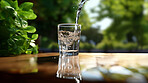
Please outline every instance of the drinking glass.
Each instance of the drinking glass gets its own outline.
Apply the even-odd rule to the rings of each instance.
[[[64,23],[66,24],[59,24],[58,27],[58,38],[59,50],[60,56],[77,56],[79,53],[79,46],[81,31],[81,25],[77,24],[66,23],[68,24]]]
[[[81,79],[81,73],[79,63],[79,55],[78,57],[79,51],[79,46],[81,31],[81,25],[77,24],[73,24],[67,23],[68,24],[64,23],[66,24],[59,24],[58,27],[58,36],[59,52],[59,60],[57,73],[57,77],[59,78],[74,79],[79,83],[79,82]]]

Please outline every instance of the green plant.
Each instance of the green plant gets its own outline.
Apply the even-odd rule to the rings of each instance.
[[[32,26],[29,26],[27,20],[31,20],[36,19],[37,16],[36,16],[31,8],[33,7],[33,3],[29,2],[22,3],[19,7],[18,4],[17,0],[0,0],[0,56],[18,55],[24,53],[30,54],[33,53],[35,54],[38,53],[38,47],[39,46],[35,45],[35,41],[38,37],[38,34],[33,34],[36,32],[36,28]]]

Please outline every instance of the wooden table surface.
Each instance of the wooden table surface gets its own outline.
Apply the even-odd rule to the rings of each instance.
[[[81,83],[111,83],[116,83],[114,82],[121,83],[148,83],[148,53],[79,53],[79,60],[82,78]],[[76,81],[72,79],[64,79],[58,78],[57,79],[56,74],[58,67],[59,53],[40,53],[36,55],[23,55],[12,57],[0,57],[0,83],[47,83],[76,83]]]

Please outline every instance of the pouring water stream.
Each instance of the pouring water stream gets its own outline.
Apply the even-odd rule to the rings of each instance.
[[[89,1],[87,0],[81,0],[81,3],[80,1],[79,5],[76,16],[76,24],[75,22],[76,26],[78,23],[78,22],[82,8],[86,1]],[[76,27],[75,25],[75,30],[77,30],[77,25]]]

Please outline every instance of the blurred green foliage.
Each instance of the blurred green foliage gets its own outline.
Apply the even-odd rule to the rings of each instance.
[[[85,42],[81,42],[80,44],[80,48],[81,50],[85,50],[89,51],[95,48],[95,46],[89,43]]]
[[[89,28],[84,30],[82,30],[81,35],[87,36],[86,37],[85,43],[86,42],[94,41],[94,43],[100,43],[103,38],[103,36],[100,32],[100,28],[91,28],[93,27]],[[82,26],[82,28],[83,28],[83,27]]]
[[[97,46],[98,49],[105,49],[105,50],[117,48],[130,50],[133,49],[143,49],[144,47],[144,46],[148,45],[148,13],[146,14],[147,13],[143,13],[148,10],[148,2],[145,0],[101,0],[99,6],[100,10],[95,12],[98,12],[99,16],[96,18],[99,20],[101,20],[105,18],[109,18],[113,20],[112,24],[103,32],[103,36],[104,36],[102,41],[99,46],[99,43]],[[123,41],[127,41],[128,42],[123,42]],[[122,43],[117,43],[117,42],[121,42]],[[135,37],[135,39],[132,38]],[[135,44],[136,43],[138,44]]]
[[[33,5],[33,3],[29,2],[22,3],[21,5],[18,5],[18,1],[16,0],[0,0],[0,56],[4,56],[17,55],[25,53],[30,54],[33,52],[34,54],[38,53],[38,46],[35,45],[34,40],[36,40],[38,38],[38,34],[33,34],[36,32],[36,28],[32,26],[29,26],[27,21],[30,20],[36,19],[37,16],[34,13],[32,9]]]
[[[99,9],[99,11],[93,11],[98,13],[99,15],[100,16],[96,17],[97,21],[103,20],[105,18],[109,18],[113,20],[112,24],[102,33],[100,33],[100,31],[99,27],[97,28],[91,28],[92,22],[91,24],[90,19],[88,15],[84,9],[83,9],[78,23],[82,25],[82,35],[86,36],[86,41],[81,42],[80,47],[80,49],[85,50],[97,49],[108,50],[129,50],[147,49],[148,47],[148,37],[147,39],[148,33],[148,12],[147,14],[143,13],[148,10],[148,2],[145,0],[100,0]],[[43,48],[48,48],[52,50],[53,49],[54,50],[58,48],[57,45],[57,25],[61,23],[75,23],[76,13],[78,7],[79,1],[77,0],[19,0],[20,2],[21,3],[25,1],[29,1],[34,3],[35,4],[33,9],[37,15],[38,16],[36,20],[32,22],[33,21],[29,22],[32,26],[33,25],[37,27],[37,32],[41,37],[40,47]],[[91,45],[93,44],[89,41],[93,41],[95,44]]]
[[[41,37],[40,47],[43,48],[48,48],[52,50],[53,48],[53,50],[57,49],[55,44],[58,40],[57,35],[57,28],[58,24],[63,23],[75,23],[76,14],[79,2],[78,0],[28,0],[26,1],[30,1],[34,3],[34,8],[33,8],[38,17],[37,18],[34,22],[29,22],[33,25],[37,27],[37,32]],[[82,30],[86,30],[86,29],[90,28],[91,24],[89,20],[89,18],[87,14],[83,8],[79,21],[79,25],[80,23],[82,26]],[[27,0],[20,0],[21,3]],[[53,43],[54,41],[55,43]],[[53,44],[55,45],[52,45]]]
[[[96,47],[96,49],[105,50],[103,51],[114,50],[124,50],[131,51],[136,50],[137,44],[138,43],[127,43],[125,44],[121,42],[116,41],[112,42],[109,42],[106,40],[107,41],[103,40],[102,42],[97,44]]]
[[[48,47],[49,48],[53,50],[57,50],[58,48],[58,43],[54,42],[51,42]]]

